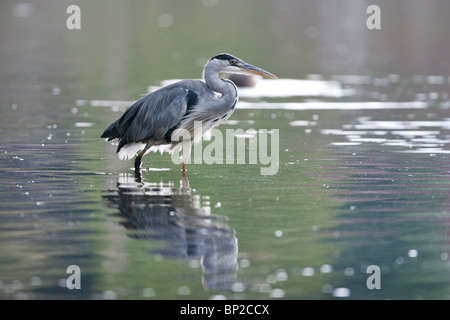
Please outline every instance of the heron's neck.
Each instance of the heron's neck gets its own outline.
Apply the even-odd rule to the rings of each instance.
[[[232,104],[236,101],[237,97],[237,90],[235,85],[229,80],[221,79],[218,74],[218,70],[214,70],[214,68],[208,68],[208,65],[204,71],[204,79],[208,87],[212,90],[221,94],[222,95],[221,99],[223,103]]]

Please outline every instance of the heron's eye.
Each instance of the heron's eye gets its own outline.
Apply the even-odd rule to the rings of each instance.
[[[230,65],[234,65],[236,62],[236,60],[229,60]]]

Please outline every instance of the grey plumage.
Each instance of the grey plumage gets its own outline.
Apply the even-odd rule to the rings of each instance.
[[[159,90],[158,94],[150,94],[140,99],[136,102],[118,119],[109,126],[104,132],[101,137],[110,139],[119,138],[119,144],[117,150],[118,153],[121,148],[127,144],[135,142],[145,142],[148,140],[153,140],[160,143],[170,143],[170,136],[168,136],[187,114],[188,107],[192,109],[197,100],[197,94],[193,91],[185,89],[178,83]],[[189,95],[192,98],[188,99]]]

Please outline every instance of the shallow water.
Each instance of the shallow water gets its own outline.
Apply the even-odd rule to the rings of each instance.
[[[140,181],[135,179],[131,161],[123,162],[116,157],[114,144],[98,138],[104,128],[119,116],[147,86],[151,90],[172,80],[128,84],[118,75],[110,74],[108,79],[117,79],[98,92],[99,85],[89,88],[96,70],[84,71],[91,77],[82,77],[75,70],[79,65],[74,53],[67,53],[75,41],[87,41],[83,33],[68,40],[63,54],[53,52],[58,60],[55,69],[46,69],[50,39],[42,38],[43,44],[29,44],[40,59],[26,59],[27,69],[22,65],[26,52],[14,58],[14,46],[1,50],[11,64],[2,67],[2,99],[0,128],[0,298],[6,299],[314,299],[450,299],[449,221],[450,123],[448,97],[449,77],[432,74],[358,76],[347,73],[305,75],[299,79],[278,74],[282,80],[258,80],[255,87],[241,89],[241,100],[229,121],[218,128],[222,131],[242,129],[244,138],[268,130],[279,129],[279,169],[275,175],[261,175],[261,168],[268,164],[231,161],[227,164],[206,163],[208,153],[202,164],[189,164],[186,179],[170,156],[150,153],[144,159],[150,170],[143,168]],[[69,289],[67,268],[74,264],[81,269],[81,289]],[[33,38],[31,28],[8,17],[18,34]],[[370,266],[379,267],[378,288],[369,289],[373,279]],[[277,74],[277,64],[259,66]],[[202,150],[207,150],[212,141],[204,140]],[[73,70],[73,77],[62,71]],[[123,93],[112,90],[123,86]]]
[[[286,298],[291,299],[448,298],[448,225],[449,121],[446,117],[447,105],[426,102],[376,103],[374,108],[355,110],[353,102],[322,102],[311,109],[309,103],[270,102],[260,109],[257,102],[242,102],[229,124],[224,124],[221,129],[279,128],[279,172],[272,176],[260,176],[260,164],[190,164],[186,180],[168,155],[150,154],[145,157],[151,171],[143,170],[141,183],[134,178],[131,162],[120,162],[114,153],[115,147],[97,137],[106,122],[120,115],[120,110],[107,101],[100,107],[86,102],[60,121],[35,128],[26,143],[11,130],[2,130],[7,143],[2,146],[2,199],[1,222],[2,294],[4,298],[176,298]],[[66,289],[66,267],[77,264],[81,270],[81,290]],[[369,265],[379,266],[381,273],[381,289],[367,289]],[[14,116],[21,110],[11,110],[7,112]],[[286,109],[288,103],[299,107]],[[110,113],[105,121],[105,109]]]

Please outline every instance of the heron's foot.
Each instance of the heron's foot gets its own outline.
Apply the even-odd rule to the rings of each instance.
[[[150,171],[150,167],[143,161],[141,159],[141,164],[142,162],[143,166],[145,166],[146,170],[149,171]]]

